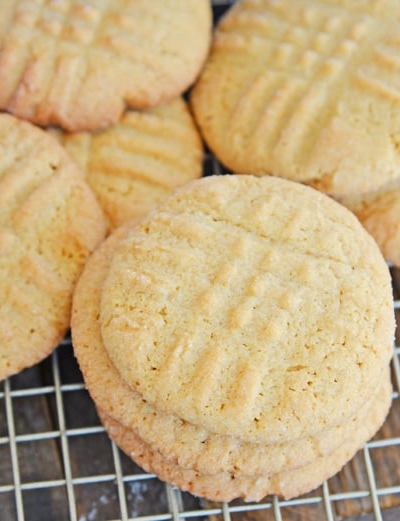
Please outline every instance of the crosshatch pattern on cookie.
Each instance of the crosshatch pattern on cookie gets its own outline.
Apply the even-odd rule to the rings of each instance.
[[[326,13],[310,5],[303,13],[303,25],[299,25],[299,21],[287,18],[287,9],[283,13],[275,12],[275,17],[268,13],[252,12],[250,8],[236,18],[232,28],[229,23],[221,23],[218,39],[225,46],[225,38],[229,46],[229,38],[248,38],[263,46],[262,59],[268,69],[276,73],[290,71],[295,77],[282,78],[276,75],[268,81],[266,77],[256,77],[261,84],[253,82],[242,92],[240,100],[253,93],[262,105],[267,104],[265,113],[269,116],[279,113],[280,96],[270,99],[269,95],[282,86],[284,94],[289,95],[292,79],[298,87],[304,77],[320,79],[329,87],[329,98],[337,92],[336,83],[345,80],[345,74],[357,66],[357,53],[362,42],[368,40],[370,31],[376,25],[371,17],[361,14],[354,20],[339,11],[333,17],[331,12]],[[400,100],[400,83],[395,76],[400,69],[400,38],[393,38],[386,44],[381,44],[375,49],[371,44],[370,71],[364,66],[356,71],[356,77],[363,87],[367,87],[385,97]],[[295,95],[296,89],[292,89],[292,96],[285,99],[285,109],[287,115],[297,113],[307,90],[300,94]],[[256,115],[258,111],[245,111],[250,108],[248,103],[238,101],[235,117],[243,124],[243,118]],[[321,111],[325,97],[309,116],[310,121]],[[256,132],[263,119],[262,112],[260,118],[254,122],[251,132]],[[382,79],[382,71],[385,67],[387,74]],[[287,119],[280,124],[289,124]],[[240,52],[240,44],[235,50]],[[252,103],[257,103],[257,99],[252,99]],[[305,143],[298,143],[299,148]],[[266,90],[269,84],[271,91]],[[380,73],[377,77],[377,68]],[[307,130],[307,124],[303,130]]]
[[[208,144],[226,165],[237,173],[273,173],[312,184],[331,193],[342,192],[344,183],[334,171],[351,168],[342,159],[333,157],[332,165],[326,164],[317,149],[322,141],[327,147],[342,134],[337,146],[351,148],[350,143],[365,137],[364,150],[370,148],[378,154],[377,140],[381,145],[381,158],[374,154],[367,175],[346,175],[347,191],[370,189],[396,176],[400,162],[396,152],[399,135],[392,106],[400,102],[400,49],[395,22],[391,23],[384,13],[349,5],[333,5],[329,2],[270,2],[251,0],[237,4],[218,26],[209,63],[192,97],[194,109]],[[358,128],[358,119],[366,118],[365,129]],[[394,14],[400,15],[399,7],[393,7]],[[354,157],[360,153],[356,141]],[[384,131],[386,142],[378,133]],[[392,160],[396,166],[385,165]],[[369,171],[379,169],[379,175]]]
[[[376,326],[383,332],[392,318],[383,311],[390,305],[387,294],[379,304],[376,299],[380,291],[372,289],[386,286],[386,266],[371,238],[364,236],[356,218],[347,211],[340,217],[343,208],[321,194],[296,183],[290,183],[294,204],[283,205],[282,180],[247,176],[222,176],[199,180],[175,193],[149,220],[143,221],[118,245],[103,287],[100,314],[101,334],[108,353],[124,380],[152,403],[159,404],[160,409],[221,434],[239,435],[253,441],[261,440],[267,430],[271,441],[281,441],[290,430],[291,436],[301,436],[302,423],[298,418],[315,413],[319,426],[327,427],[349,416],[367,397],[370,387],[375,388],[391,355],[391,338],[379,341],[380,348],[364,349],[378,332]],[[238,268],[226,288],[216,282],[227,259]],[[252,306],[252,317],[246,328],[231,326],[241,307],[247,311]],[[325,380],[332,382],[331,407],[324,402],[323,410],[318,410]],[[233,197],[243,182],[243,190],[268,185],[266,192],[252,192],[244,200]],[[346,400],[350,366],[356,404]],[[273,387],[274,371],[277,366],[285,368],[280,374],[286,383]],[[294,355],[296,371],[286,371],[286,349]],[[367,316],[374,308],[380,317],[366,331]],[[257,288],[269,296],[253,301],[256,275],[260,279]],[[309,189],[315,203],[321,196],[329,211],[307,199],[301,204]],[[363,311],[352,296],[359,290],[363,293]],[[269,421],[269,415],[278,410],[283,424]],[[374,282],[375,262],[385,267]],[[270,197],[268,219],[261,199]],[[185,396],[184,405],[178,398],[183,392]],[[345,373],[334,370],[346,365]],[[295,392],[304,388],[310,391],[304,394]],[[311,364],[318,376],[310,374]],[[300,300],[287,298],[292,293]],[[305,396],[312,401],[305,406]],[[294,415],[300,406],[302,413]],[[297,351],[296,342],[303,347]]]
[[[139,111],[129,110],[121,118],[118,123],[98,132],[84,132],[68,133],[50,129],[79,164],[86,175],[86,180],[96,194],[113,228],[131,219],[138,218],[145,214],[178,186],[201,176],[202,168],[203,145],[199,133],[185,101],[181,97],[155,108]]]
[[[126,103],[137,108],[153,106],[182,93],[194,79],[208,50],[211,25],[211,11],[207,1],[191,1],[178,5],[173,2],[126,2],[96,1],[89,4],[71,0],[60,2],[46,2],[9,0],[0,4],[0,107],[39,125],[58,124],[69,130],[79,130],[103,127],[118,120]]]

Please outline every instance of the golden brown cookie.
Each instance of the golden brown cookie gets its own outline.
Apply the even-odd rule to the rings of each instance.
[[[363,225],[374,238],[378,244],[386,260],[396,267],[400,267],[400,179],[396,179],[393,183],[389,183],[374,191],[363,194],[342,197],[339,201],[352,211],[353,211]]]
[[[201,176],[202,172],[203,148],[200,136],[184,99],[179,98],[156,108],[140,111],[129,111],[124,114],[119,122],[102,131],[72,133],[58,132],[54,133],[86,174],[86,180],[96,194],[113,228],[133,218],[138,218],[146,213],[174,189],[188,181]]]
[[[400,85],[399,34],[400,3],[392,0],[365,2],[321,0],[316,2],[284,0],[277,2],[265,0],[243,0],[236,2],[217,27],[208,60],[190,98],[195,115],[208,145],[224,164],[235,173],[271,174],[306,183],[332,195],[339,195],[371,191],[398,176],[400,169],[400,125],[397,115],[400,109]]]
[[[71,301],[74,286],[88,256],[106,233],[105,219],[94,195],[84,180],[82,173],[59,144],[44,131],[7,114],[0,114],[0,292],[2,296],[0,307],[0,380],[32,365],[46,357],[64,336],[69,326]]]
[[[144,218],[116,246],[102,290],[99,316],[101,336],[108,354],[123,380],[159,410],[218,434],[235,436],[247,442],[280,443],[316,433],[341,423],[353,416],[377,388],[392,355],[394,324],[391,282],[386,264],[375,242],[351,212],[322,193],[300,184],[269,176],[242,176],[210,176],[186,184]]]
[[[181,3],[171,0],[154,0],[147,2],[137,0],[88,3],[69,0],[42,3],[37,0],[4,0],[0,4],[0,108],[42,126],[54,124],[71,131],[101,128],[118,121],[126,106],[140,108],[154,106],[182,94],[195,79],[208,52],[211,35],[211,5],[209,0],[189,0]]]
[[[108,434],[125,453],[134,461],[149,472],[155,473],[159,478],[195,495],[203,497],[213,501],[230,501],[239,497],[247,501],[259,501],[267,495],[274,494],[287,499],[304,494],[314,489],[339,471],[380,427],[385,419],[391,399],[391,387],[389,378],[386,379],[378,399],[371,408],[365,422],[361,422],[350,437],[340,446],[325,456],[316,459],[302,467],[269,475],[243,476],[227,473],[222,473],[211,475],[204,474],[188,469],[184,469],[164,458],[160,452],[154,449],[143,441],[135,432],[124,427],[102,411],[98,411],[102,422]]]
[[[71,326],[74,351],[82,371],[87,388],[95,402],[103,412],[137,434],[143,441],[162,454],[167,460],[184,468],[190,468],[203,474],[213,474],[221,472],[234,473],[236,477],[245,474],[269,474],[302,466],[321,456],[325,456],[340,445],[349,437],[360,423],[366,421],[372,405],[372,400],[376,400],[376,391],[357,412],[355,416],[344,423],[325,430],[314,436],[307,436],[282,444],[245,443],[239,438],[214,434],[201,427],[183,421],[178,417],[164,413],[144,400],[141,395],[127,386],[121,379],[119,374],[109,359],[100,335],[99,312],[102,285],[111,261],[114,250],[121,239],[128,234],[132,225],[128,223],[114,231],[96,250],[87,262],[74,292],[74,297]]]

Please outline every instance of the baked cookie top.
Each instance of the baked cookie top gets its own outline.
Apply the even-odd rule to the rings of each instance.
[[[300,184],[268,176],[244,176],[216,176],[193,181],[179,189],[138,224],[116,247],[102,290],[99,319],[101,334],[107,353],[125,382],[159,409],[216,433],[235,436],[248,441],[286,441],[339,424],[359,409],[376,388],[391,357],[394,328],[393,304],[389,272],[377,245],[351,212],[322,193]]]
[[[397,115],[400,109],[400,43],[399,38],[400,4],[392,0],[361,1],[305,0],[295,1],[243,0],[236,3],[221,21],[216,29],[209,58],[190,98],[195,114],[208,145],[226,166],[236,173],[271,174],[306,183],[332,195],[356,193],[372,190],[398,176],[400,169],[400,125]]]
[[[0,108],[42,126],[54,124],[71,131],[86,130],[104,127],[118,120],[126,106],[137,108],[151,107],[180,95],[195,79],[207,55],[211,37],[212,10],[209,0],[154,0],[147,2],[140,0],[110,0],[90,3],[71,0],[44,2],[25,0],[4,0],[0,4]]]
[[[29,123],[21,121],[11,115],[1,114],[0,121],[0,375],[2,379],[40,361],[56,347],[68,330],[73,288],[87,258],[106,232],[105,218],[94,195],[84,180],[82,173],[59,144],[45,132]]]
[[[152,109],[140,111],[127,111],[117,123],[102,131],[70,133],[57,131],[56,135],[66,149],[78,163],[85,174],[88,183],[96,194],[113,228],[129,220],[140,217],[146,213],[174,189],[188,181],[200,177],[202,173],[203,147],[199,133],[185,101],[181,97]]]
[[[306,436],[283,443],[247,443],[236,437],[212,433],[206,429],[189,423],[176,416],[165,413],[145,400],[139,393],[124,382],[108,356],[100,334],[99,313],[102,288],[117,243],[130,231],[130,222],[111,233],[89,258],[75,288],[72,308],[71,331],[75,354],[84,377],[86,386],[97,406],[127,428],[132,429],[147,443],[172,462],[178,463],[181,468],[189,468],[202,473],[232,472],[236,476],[270,474],[303,466],[316,458],[327,454],[343,443],[345,439],[353,435],[355,426],[369,421],[372,402],[378,400],[383,413],[383,403],[381,399],[381,385],[357,411],[355,416],[347,419],[343,423],[324,430],[314,436]]]

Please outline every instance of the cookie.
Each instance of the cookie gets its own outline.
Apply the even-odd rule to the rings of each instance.
[[[306,186],[279,178],[242,175],[209,177],[187,183],[138,223],[117,245],[102,287],[99,316],[101,337],[108,355],[125,383],[159,410],[217,434],[237,437],[246,442],[280,443],[316,433],[342,423],[354,415],[376,389],[391,358],[394,329],[393,301],[389,272],[377,245],[351,212],[327,196]]]
[[[71,325],[74,351],[84,376],[86,386],[95,402],[102,411],[124,426],[133,431],[146,443],[172,463],[184,468],[190,468],[203,474],[213,474],[221,472],[235,473],[237,477],[244,473],[259,474],[273,473],[302,466],[321,456],[328,454],[350,436],[358,424],[365,421],[371,408],[372,400],[376,400],[376,392],[357,412],[356,416],[315,436],[308,436],[283,444],[244,443],[238,438],[214,434],[201,427],[183,421],[178,417],[164,413],[145,401],[141,395],[127,386],[121,379],[116,369],[112,364],[102,343],[98,321],[102,284],[107,272],[114,250],[121,239],[128,234],[132,225],[128,223],[114,231],[97,249],[88,261],[75,289]]]
[[[212,10],[209,0],[190,0],[183,2],[154,0],[150,2],[131,0],[124,2],[120,0],[90,4],[68,0],[46,3],[24,0],[7,0],[0,3],[0,108],[42,126],[53,124],[72,131],[102,128],[118,121],[127,106],[140,109],[155,106],[180,95],[193,83],[208,53],[211,35]]]
[[[144,215],[175,188],[190,180],[200,177],[202,173],[203,148],[201,138],[185,101],[181,97],[156,108],[140,111],[127,111],[118,123],[98,132],[89,132],[69,133],[52,130],[70,154],[78,163],[86,175],[86,180],[96,194],[112,228],[118,226],[124,222]]]
[[[342,197],[339,201],[352,211],[353,211],[363,225],[374,238],[378,244],[385,259],[395,267],[400,267],[400,179],[396,179],[393,183],[389,183],[374,191],[363,194]]]
[[[81,172],[60,145],[44,131],[7,114],[0,114],[0,293],[2,297],[0,308],[0,380],[38,362],[48,355],[60,342],[69,326],[73,288],[88,256],[106,233],[105,219],[97,200],[85,181]]]
[[[188,469],[183,469],[167,460],[157,451],[147,444],[133,431],[126,428],[99,410],[100,418],[108,434],[127,455],[147,471],[154,473],[162,480],[172,484],[183,490],[212,501],[230,501],[239,497],[247,501],[259,501],[267,495],[274,494],[287,499],[304,494],[318,487],[327,479],[337,473],[378,429],[384,421],[391,399],[391,387],[389,379],[387,379],[378,400],[370,410],[367,419],[355,430],[353,435],[331,453],[323,457],[318,458],[303,467],[271,475],[261,476],[237,476],[227,473],[207,475]]]
[[[400,89],[398,80],[400,69],[398,32],[400,16],[400,3],[392,1],[363,2],[320,0],[316,2],[283,0],[276,2],[265,0],[241,0],[234,4],[217,26],[208,60],[192,92],[191,101],[194,112],[206,142],[219,159],[232,171],[239,174],[274,175],[305,183],[335,196],[368,192],[396,178],[400,169],[399,137],[400,125],[397,116],[400,109]]]

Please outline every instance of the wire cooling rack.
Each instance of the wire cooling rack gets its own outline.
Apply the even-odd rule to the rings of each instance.
[[[156,521],[190,519],[216,521],[338,521],[343,519],[355,521],[400,521],[400,348],[397,334],[392,365],[393,389],[393,405],[387,421],[374,439],[348,463],[340,473],[311,493],[293,500],[285,501],[270,496],[258,503],[235,501],[231,503],[211,503],[201,500],[161,482],[153,475],[144,472],[120,451],[108,438],[98,419],[94,406],[85,388],[80,371],[74,358],[70,337],[68,335],[51,356],[43,362],[5,381],[0,384],[0,520],[6,521]],[[396,315],[400,314],[400,270],[392,269],[392,276]],[[223,173],[217,161],[209,154],[205,158],[204,175]],[[217,19],[232,1],[213,0],[213,8]]]

